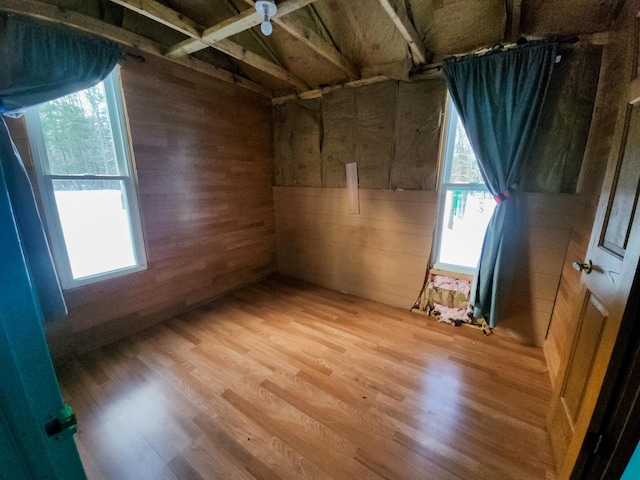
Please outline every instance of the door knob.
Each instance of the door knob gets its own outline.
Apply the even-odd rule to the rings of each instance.
[[[585,263],[581,263],[575,262],[574,261],[572,265],[574,269],[578,271],[582,271],[586,274],[590,274],[592,272],[593,266],[592,262],[593,261],[589,260]]]

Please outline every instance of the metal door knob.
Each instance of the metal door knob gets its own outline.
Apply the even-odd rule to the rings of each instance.
[[[592,262],[593,261],[589,260],[585,263],[581,263],[575,262],[574,261],[572,265],[574,269],[578,271],[582,271],[586,274],[588,274],[592,272],[593,266]]]

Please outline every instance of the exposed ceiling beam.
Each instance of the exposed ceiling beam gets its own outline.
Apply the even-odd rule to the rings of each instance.
[[[390,0],[379,0],[379,2],[389,16],[396,27],[407,43],[412,54],[415,65],[422,65],[427,62],[428,56],[421,39],[410,20],[402,0],[403,7],[397,10]]]
[[[214,26],[203,31],[202,35],[192,36],[170,48],[169,52],[170,56],[175,57],[187,55],[206,48],[214,43],[225,39],[231,36],[254,27],[262,22],[262,18],[255,9],[249,9]]]
[[[203,31],[201,36],[197,36],[179,43],[170,50],[172,56],[186,55],[210,46],[216,42],[220,41],[258,25],[263,22],[263,17],[253,7],[241,13]],[[276,14],[271,18],[274,20],[284,16],[309,4],[317,0],[287,0],[279,5]]]
[[[520,34],[521,11],[522,5],[522,0],[506,0],[506,20],[504,40],[508,42],[516,42]]]
[[[365,36],[362,30],[362,26],[354,14],[351,7],[351,0],[339,0],[337,5],[339,13],[344,16],[347,22],[348,27],[352,30],[350,33],[354,36],[356,43],[363,43],[365,40]]]
[[[580,42],[587,43],[593,45],[606,45],[613,42],[617,40],[619,36],[619,32],[613,31],[608,32],[599,32],[588,34],[581,34],[577,36]]]
[[[260,33],[257,32],[256,29],[250,29],[246,32],[253,38],[255,42],[259,44],[264,51],[272,62],[284,67],[284,66],[281,60],[270,45],[265,41],[266,37]],[[233,15],[237,15],[240,13],[240,9],[234,4],[233,0],[220,0],[225,4],[227,8]]]
[[[333,85],[296,94],[291,94],[280,97],[272,98],[272,104],[275,105],[281,104],[291,100],[299,99],[304,100],[312,99],[321,97],[334,91],[346,88],[355,88],[387,81],[397,81],[384,75],[379,75],[349,82],[343,84]],[[414,73],[410,75],[408,82],[413,82],[437,78],[443,79],[443,75],[441,70],[442,62],[438,63],[423,65],[420,72]]]
[[[204,29],[194,21],[186,17],[166,6],[154,0],[110,0],[113,2],[164,25],[180,32],[188,36],[192,36],[200,37]]]
[[[240,45],[227,39],[208,45],[236,59],[262,71],[289,84],[294,86],[302,91],[310,90],[306,82],[284,68],[246,49]],[[176,57],[179,58],[186,58],[184,57]]]
[[[0,0],[0,11],[5,11],[55,23],[78,31],[110,40],[124,46],[133,48],[146,53],[165,58],[164,55],[166,48],[158,43],[119,27],[106,23],[94,18],[61,7],[36,0]],[[270,97],[270,92],[257,83],[223,69],[202,61],[188,57],[173,59],[167,59],[173,62],[226,82],[234,84],[261,94]]]
[[[640,103],[640,77],[637,77],[631,82],[628,95],[628,103],[635,105]]]
[[[155,0],[136,1],[132,0],[111,0],[142,15],[191,37],[168,50],[166,58],[184,58],[184,51],[194,52],[208,47],[212,47],[251,66],[267,73],[303,91],[309,90],[309,86],[303,80],[282,67],[248,50],[236,43],[221,37],[217,41],[210,38],[219,38],[212,33],[206,34],[213,29],[206,29],[175,11],[161,4]],[[279,9],[287,13],[310,3],[316,0],[289,0],[281,5]],[[227,26],[221,27],[228,34],[228,22],[222,22]],[[177,25],[172,21],[178,16],[181,20]],[[186,30],[184,23],[189,24],[192,28]],[[243,14],[231,18],[237,21]],[[196,32],[203,31],[202,37]],[[259,15],[253,10],[252,14]],[[248,9],[244,14],[252,11]],[[243,27],[248,24],[242,23]],[[223,24],[218,24],[215,28]]]
[[[300,21],[293,16],[273,18],[273,22],[300,42],[310,48],[321,57],[327,60],[336,67],[343,71],[352,80],[359,78],[358,69],[353,63],[331,44],[326,41],[314,31],[308,28]],[[245,0],[245,2],[253,7],[255,4],[255,0]]]

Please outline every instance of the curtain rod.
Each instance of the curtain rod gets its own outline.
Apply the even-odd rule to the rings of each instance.
[[[417,69],[415,73],[418,74],[434,70],[439,71],[442,69],[445,61],[450,59],[459,58],[470,55],[477,55],[481,56],[485,54],[499,50],[504,50],[525,45],[529,43],[549,41],[550,42],[555,42],[559,44],[574,44],[579,42],[580,38],[577,36],[571,36],[567,37],[556,37],[526,40],[523,36],[516,43],[502,44],[497,44],[492,47],[487,47],[479,49],[475,51],[462,54],[448,56],[443,61],[430,64]]]
[[[146,60],[144,56],[127,52],[126,51],[122,59],[123,60],[132,60],[139,63],[144,63]]]

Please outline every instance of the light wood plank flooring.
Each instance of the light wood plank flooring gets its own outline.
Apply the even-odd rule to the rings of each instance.
[[[428,317],[280,277],[241,290],[215,302],[89,354],[59,362],[57,368],[65,400],[73,406],[79,418],[78,447],[90,479],[352,479],[550,479],[555,475],[545,418],[550,396],[550,385],[541,349],[517,345],[495,335],[485,338],[478,330],[441,324]]]

